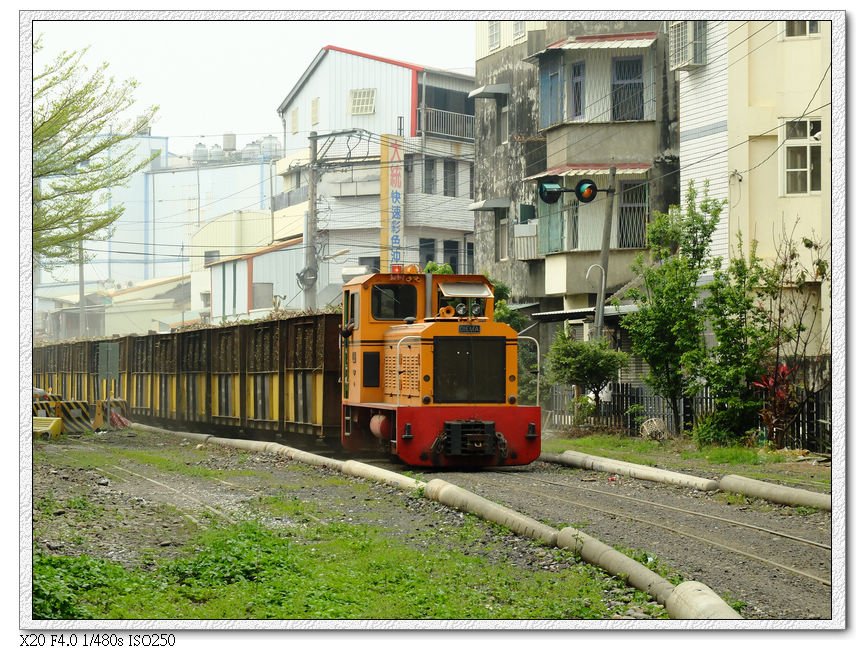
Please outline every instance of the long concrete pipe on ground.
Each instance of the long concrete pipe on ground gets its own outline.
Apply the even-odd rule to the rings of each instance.
[[[720,482],[720,489],[728,492],[732,492],[793,506],[806,506],[831,511],[831,495],[764,482],[736,475],[723,476]]]
[[[569,450],[559,454],[541,453],[540,461],[573,466],[591,470],[624,475],[640,479],[666,483],[706,491],[720,490],[760,498],[777,503],[794,506],[807,506],[831,511],[831,495],[778,485],[735,475],[724,476],[719,480],[705,479],[671,471],[653,468],[623,461],[607,459]]]
[[[719,489],[718,481],[696,477],[684,474],[623,461],[612,460],[573,451],[566,451],[559,455],[543,453],[540,457],[542,461],[565,464],[591,470],[624,475],[635,478],[678,485],[704,491],[713,491]]]

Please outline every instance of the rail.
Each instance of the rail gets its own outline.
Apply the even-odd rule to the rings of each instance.
[[[525,340],[533,342],[535,344],[536,354],[536,368],[540,369],[540,354],[539,343],[535,338],[527,336],[517,336],[518,341],[521,340]],[[539,382],[536,382],[536,406],[540,406],[540,391]]]

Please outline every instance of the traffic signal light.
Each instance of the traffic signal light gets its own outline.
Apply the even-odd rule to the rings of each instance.
[[[584,203],[589,203],[595,199],[599,191],[594,181],[587,179],[580,180],[576,185],[575,189],[568,189],[563,187],[558,181],[557,177],[542,177],[538,182],[538,192],[540,199],[546,203],[551,204],[557,203],[564,192],[574,192],[579,202]]]
[[[553,204],[558,202],[564,190],[555,177],[544,177],[538,181],[538,190],[541,200],[549,204]]]
[[[588,203],[594,200],[597,195],[598,191],[596,184],[592,180],[586,179],[582,179],[576,184],[575,192],[578,200],[583,203]]]

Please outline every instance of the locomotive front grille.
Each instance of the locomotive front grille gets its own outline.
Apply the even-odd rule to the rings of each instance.
[[[495,454],[497,449],[497,439],[495,427],[495,422],[487,421],[446,421],[441,439],[443,453],[453,456],[486,456]]]

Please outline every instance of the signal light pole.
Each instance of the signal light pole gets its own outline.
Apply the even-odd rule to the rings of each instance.
[[[602,278],[597,292],[595,321],[595,337],[603,336],[603,328],[604,306],[612,220],[614,203],[616,167],[612,165],[609,170],[610,184],[609,188],[605,190],[598,189],[595,183],[589,179],[580,180],[573,190],[563,187],[554,176],[543,177],[538,182],[538,190],[539,198],[546,203],[553,204],[559,201],[563,193],[573,192],[580,203],[588,203],[594,200],[598,192],[606,192],[608,200],[602,234],[600,261],[600,266],[602,273]]]

